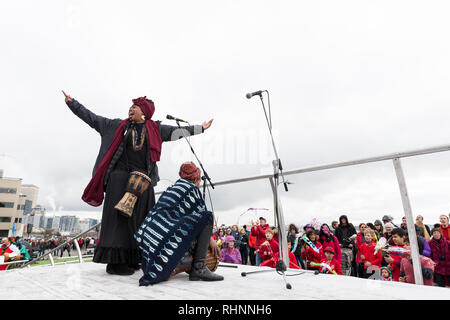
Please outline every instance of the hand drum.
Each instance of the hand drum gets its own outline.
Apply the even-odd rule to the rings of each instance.
[[[124,195],[120,201],[116,204],[115,209],[119,210],[119,213],[127,217],[131,217],[133,212],[134,207],[139,196],[141,196],[148,188],[150,184],[151,180],[148,176],[141,172],[137,171],[131,171],[130,175]]]

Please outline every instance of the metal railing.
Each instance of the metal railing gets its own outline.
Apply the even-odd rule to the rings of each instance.
[[[79,260],[75,260],[79,257],[77,256],[72,256],[74,257],[68,256],[70,257],[58,257],[54,258],[52,257],[53,260],[49,259],[49,263],[45,264],[35,265],[38,266],[47,266],[51,265],[53,266],[57,265],[75,263],[79,263]],[[17,269],[21,268],[22,266],[25,267],[25,264],[31,260],[16,260],[18,261],[13,261],[1,263],[1,265],[7,265],[7,268],[4,270],[15,270],[8,267],[13,266],[17,264]],[[92,255],[81,255],[82,259],[90,258],[94,256]],[[59,262],[55,262],[55,260],[65,260],[67,261]],[[31,264],[27,264],[26,267],[29,268],[31,267]],[[49,255],[50,258],[53,255]]]
[[[402,202],[407,222],[407,226],[411,248],[411,252],[416,284],[423,284],[423,280],[421,270],[414,222],[405,180],[400,160],[402,158],[410,157],[448,151],[450,151],[450,145],[440,146],[390,154],[348,161],[339,162],[317,166],[310,167],[286,171],[283,172],[284,175],[300,174],[310,172],[326,170],[336,168],[358,165],[383,161],[392,160],[397,177]],[[215,186],[225,185],[267,179],[272,184],[273,173],[243,178],[214,182]],[[99,224],[65,242],[46,254],[26,263],[23,267],[25,267],[44,257],[49,255],[61,247],[70,242],[77,239],[93,229],[101,226],[101,221]],[[79,258],[79,262],[82,262],[81,254],[77,241],[74,241],[75,245],[77,249]],[[154,194],[156,195],[163,194],[162,190]]]
[[[83,257],[79,246],[78,241],[74,241],[85,235],[94,229],[99,228],[101,224],[101,222],[100,222],[87,230],[67,240],[48,252],[36,258],[29,261],[22,266],[20,267],[22,268],[26,267],[46,257],[49,257],[52,266],[56,265],[55,264],[53,258],[53,253],[71,242],[73,242],[75,246],[77,252],[78,262],[81,263],[83,262]]]
[[[405,179],[400,159],[403,158],[429,154],[441,152],[450,151],[450,145],[443,145],[434,147],[390,154],[348,161],[339,162],[317,166],[286,171],[282,172],[285,175],[299,174],[330,169],[358,165],[383,161],[392,160],[398,183],[401,198],[407,223],[407,228],[411,251],[414,272],[415,282],[417,284],[423,285],[423,278],[421,269],[420,258],[418,247],[417,236],[415,229],[415,224],[413,217]],[[273,174],[262,175],[244,178],[223,181],[214,183],[215,186],[225,185],[265,179],[268,179],[273,189]],[[286,228],[283,221],[279,221],[280,228]]]
[[[8,270],[9,266],[14,266],[16,264],[22,264],[22,263],[24,264],[30,260],[18,260],[16,261],[4,262],[0,264],[1,265],[5,265],[7,266],[5,270]]]

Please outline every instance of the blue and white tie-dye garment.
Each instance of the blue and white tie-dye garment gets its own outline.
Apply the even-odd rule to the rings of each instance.
[[[191,246],[192,242],[212,219],[212,213],[207,210],[205,203],[199,190],[196,186],[187,180],[183,179],[179,179],[176,183],[168,188],[160,197],[158,201],[137,231],[134,236],[141,251],[142,255],[142,268],[144,275],[139,281],[140,286],[146,286],[160,282],[168,279],[172,272],[176,267],[186,252]]]

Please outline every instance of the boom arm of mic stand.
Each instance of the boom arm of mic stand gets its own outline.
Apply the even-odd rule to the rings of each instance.
[[[199,164],[202,170],[205,177],[208,181],[212,188],[214,189],[214,186],[209,176],[205,170],[202,163],[197,156],[192,146],[189,141],[183,133],[183,136],[187,142],[190,148],[192,153],[193,153]],[[182,129],[180,125],[178,120],[176,120],[176,122],[179,128]],[[203,183],[205,184],[205,180]]]
[[[273,149],[277,160],[274,161],[278,162],[273,164],[277,166],[280,175],[281,175],[283,182],[284,188],[287,193],[288,189],[287,184],[283,175],[282,170],[283,170],[280,158],[278,156],[277,148],[276,148],[272,132],[272,122],[270,108],[270,100],[269,103],[269,116],[267,113],[266,109],[262,95],[260,95],[260,98],[263,109],[268,127],[271,138]],[[268,98],[270,93],[266,90],[263,91],[267,92]]]

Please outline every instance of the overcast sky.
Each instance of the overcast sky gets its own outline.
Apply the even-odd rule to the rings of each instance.
[[[165,117],[168,113],[197,124],[214,117],[212,128],[190,140],[214,182],[271,172],[273,154],[259,97],[247,100],[245,93],[263,89],[269,90],[275,138],[285,170],[450,144],[448,120],[450,115],[450,55],[448,1],[195,1],[22,1],[0,2],[0,120],[0,166],[8,177],[21,177],[23,182],[40,186],[39,201],[50,213],[100,217],[101,208],[90,207],[81,200],[81,194],[89,181],[100,143],[100,136],[71,112],[65,104],[62,89],[95,113],[109,118],[125,118],[132,99],[145,95],[156,103],[155,119],[171,124]],[[353,223],[371,222],[389,213],[400,223],[403,210],[392,161],[291,176],[290,192],[281,192],[286,223],[304,224],[314,219],[329,223],[345,212]],[[449,213],[450,151],[402,160],[414,215],[421,213],[428,224],[439,222],[439,215]],[[211,192],[215,213],[221,223],[245,223],[264,214],[273,223],[273,202],[268,180],[217,187]],[[184,140],[164,144],[160,167],[161,182],[156,189],[161,191],[176,179],[181,162],[194,159]],[[270,209],[251,212],[238,217],[250,207]]]

